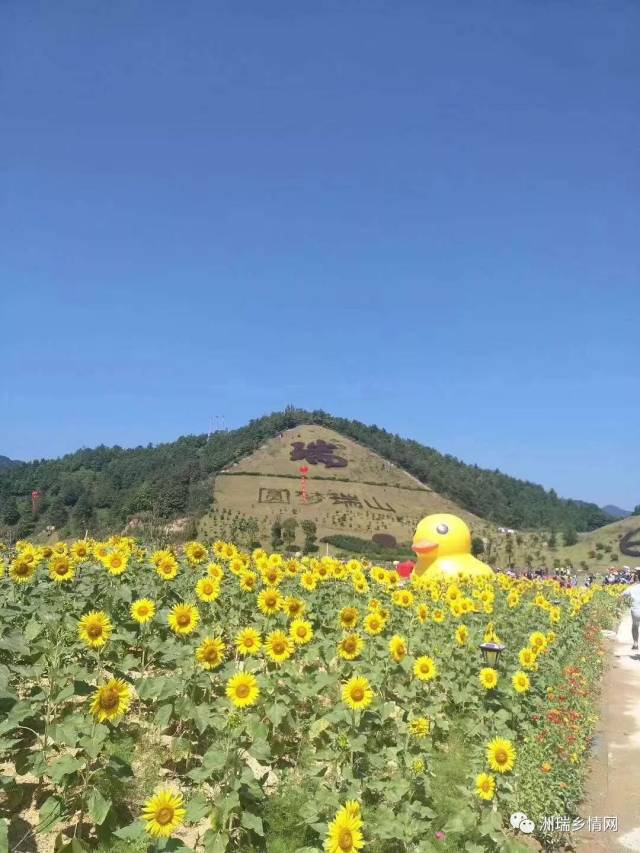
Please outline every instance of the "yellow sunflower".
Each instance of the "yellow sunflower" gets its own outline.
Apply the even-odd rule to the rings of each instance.
[[[416,616],[420,624],[424,624],[427,620],[429,616],[429,608],[425,603],[421,603],[416,606]]]
[[[201,564],[208,557],[207,548],[202,543],[195,541],[185,543],[184,552],[190,564],[195,565]]]
[[[345,630],[352,630],[358,624],[359,618],[359,612],[357,608],[351,606],[342,608],[339,614],[339,619],[341,627]]]
[[[224,577],[224,571],[220,565],[214,562],[210,562],[207,567],[207,572],[208,576],[218,583],[221,583]]]
[[[536,654],[544,650],[547,646],[546,635],[541,632],[533,632],[529,638],[529,642],[531,647],[536,653]]]
[[[126,570],[127,564],[127,559],[125,555],[118,551],[108,554],[103,561],[105,567],[111,575],[116,576],[121,575]]]
[[[385,629],[386,621],[379,611],[372,611],[365,616],[363,623],[363,627],[366,632],[371,635],[378,635]]]
[[[10,563],[9,574],[12,580],[17,583],[25,583],[29,582],[33,579],[36,569],[36,564],[26,561],[19,557],[17,557]]]
[[[315,574],[311,571],[306,571],[301,574],[300,579],[300,583],[304,589],[308,591],[312,591],[316,589],[317,583],[317,578]]]
[[[445,621],[445,612],[441,609],[434,609],[432,613],[431,617],[434,622],[439,624]]]
[[[482,686],[487,690],[495,688],[498,681],[498,674],[496,670],[487,666],[481,670],[479,674],[479,679]]]
[[[257,575],[253,572],[249,571],[243,571],[241,575],[239,584],[241,589],[246,592],[254,592],[258,579]]]
[[[291,622],[289,630],[289,636],[296,645],[305,645],[309,643],[313,637],[313,629],[311,623],[303,619],[296,619]]]
[[[360,656],[361,653],[364,646],[364,641],[358,634],[352,633],[345,636],[338,645],[338,652],[339,656],[346,660],[353,660]]]
[[[410,734],[419,739],[426,737],[429,733],[430,729],[430,722],[428,718],[422,717],[418,717],[410,720],[409,726]]]
[[[226,647],[222,639],[218,637],[206,637],[198,647],[195,653],[196,659],[205,670],[210,670],[216,668],[222,664]]]
[[[404,608],[410,607],[414,601],[414,595],[410,590],[404,589],[398,589],[393,594],[392,600],[395,605]]]
[[[89,558],[91,554],[91,542],[84,540],[78,540],[72,544],[70,549],[72,556],[80,562]]]
[[[162,579],[168,581],[172,580],[177,576],[179,568],[176,558],[171,554],[167,552],[159,561],[156,565],[156,572]]]
[[[259,593],[257,602],[260,610],[265,616],[272,616],[276,614],[281,607],[282,600],[278,590],[272,587],[267,587]]]
[[[93,648],[100,648],[106,643],[112,633],[113,627],[108,615],[102,611],[92,611],[81,618],[78,624],[78,630],[80,638],[88,645]]]
[[[131,604],[130,611],[132,617],[138,624],[144,624],[153,619],[156,609],[154,602],[149,599],[138,599]]]
[[[284,601],[282,606],[290,619],[296,619],[302,616],[306,609],[306,605],[305,602],[298,598],[293,596],[289,596]]]
[[[56,582],[62,582],[71,581],[75,574],[74,569],[68,557],[64,555],[51,558],[49,566],[49,573],[51,578]]]
[[[461,625],[456,629],[455,636],[456,641],[461,647],[467,643],[469,635],[469,631],[466,625]]]
[[[293,644],[289,637],[282,631],[278,630],[271,633],[266,637],[265,644],[265,653],[271,660],[277,663],[281,663],[288,659],[293,654]]]
[[[248,627],[241,630],[237,635],[235,641],[236,648],[239,654],[243,656],[254,655],[258,653],[262,645],[260,634],[254,628]]]
[[[396,663],[400,663],[405,657],[407,653],[407,639],[399,635],[394,635],[389,642],[389,650],[391,656]]]
[[[530,680],[528,675],[525,672],[519,671],[513,675],[512,679],[512,683],[514,688],[518,693],[522,693],[527,692],[530,688]]]
[[[342,692],[342,699],[352,710],[358,710],[366,708],[371,704],[374,694],[367,679],[361,676],[352,677],[343,687]]]
[[[117,679],[111,679],[104,685],[96,690],[93,696],[90,710],[93,716],[101,723],[106,720],[110,721],[124,714],[128,708],[131,700],[131,689],[123,680]]]
[[[233,703],[236,707],[241,708],[247,707],[255,704],[260,694],[260,689],[258,685],[257,680],[253,674],[245,672],[238,672],[227,681],[226,690],[226,695]]]
[[[197,597],[202,601],[207,603],[215,601],[220,596],[220,585],[208,576],[198,579],[195,589]]]
[[[490,767],[494,772],[505,773],[513,769],[516,757],[516,751],[511,741],[497,737],[488,744],[486,752],[486,756]]]
[[[358,853],[364,846],[364,839],[362,833],[362,821],[359,810],[355,813],[345,808],[341,808],[329,824],[327,837],[324,844],[326,853]]]
[[[200,618],[199,613],[196,607],[190,604],[181,603],[174,605],[168,617],[168,623],[171,629],[176,633],[182,635],[186,635],[192,633],[196,628]]]
[[[181,794],[177,794],[167,788],[163,788],[155,794],[144,804],[142,817],[146,824],[145,829],[148,834],[157,838],[168,838],[183,823],[186,811],[183,805],[183,798]]]
[[[435,678],[438,674],[437,667],[433,659],[427,656],[420,656],[415,660],[413,671],[415,676],[420,680],[425,681],[429,681]]]
[[[483,800],[491,800],[494,796],[496,783],[494,777],[486,773],[481,773],[476,776],[475,785],[476,795]]]
[[[526,647],[519,651],[519,662],[524,669],[534,670],[537,668],[536,657],[536,653],[533,649]]]

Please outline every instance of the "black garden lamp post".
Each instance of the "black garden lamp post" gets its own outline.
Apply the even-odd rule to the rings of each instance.
[[[482,652],[484,660],[491,668],[496,668],[500,656],[506,647],[496,643],[484,643],[479,646]]]

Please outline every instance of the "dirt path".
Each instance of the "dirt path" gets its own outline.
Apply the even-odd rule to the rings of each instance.
[[[631,618],[628,612],[620,624],[617,634],[611,633],[610,642],[611,662],[603,682],[601,717],[596,738],[592,768],[587,790],[587,799],[579,811],[587,823],[584,829],[572,836],[579,853],[604,853],[610,851],[640,851],[640,653],[631,649]],[[599,829],[593,818],[617,817],[617,831]],[[590,819],[592,832],[588,832]]]

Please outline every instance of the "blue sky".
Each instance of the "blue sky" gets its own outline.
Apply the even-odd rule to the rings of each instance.
[[[291,403],[375,423],[473,462],[552,486],[562,495],[632,506],[640,501],[639,385],[640,321],[640,9],[634,2],[352,2],[47,2],[7,0],[0,9],[0,232],[2,236],[0,453],[28,460],[101,443],[131,446],[207,430],[212,416],[223,413],[230,427]]]

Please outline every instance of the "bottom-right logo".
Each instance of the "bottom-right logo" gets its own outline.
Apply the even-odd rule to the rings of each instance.
[[[529,834],[533,832],[535,828],[535,823],[527,817],[526,813],[520,812],[515,812],[510,817],[510,824],[514,829],[518,829],[525,834]]]

